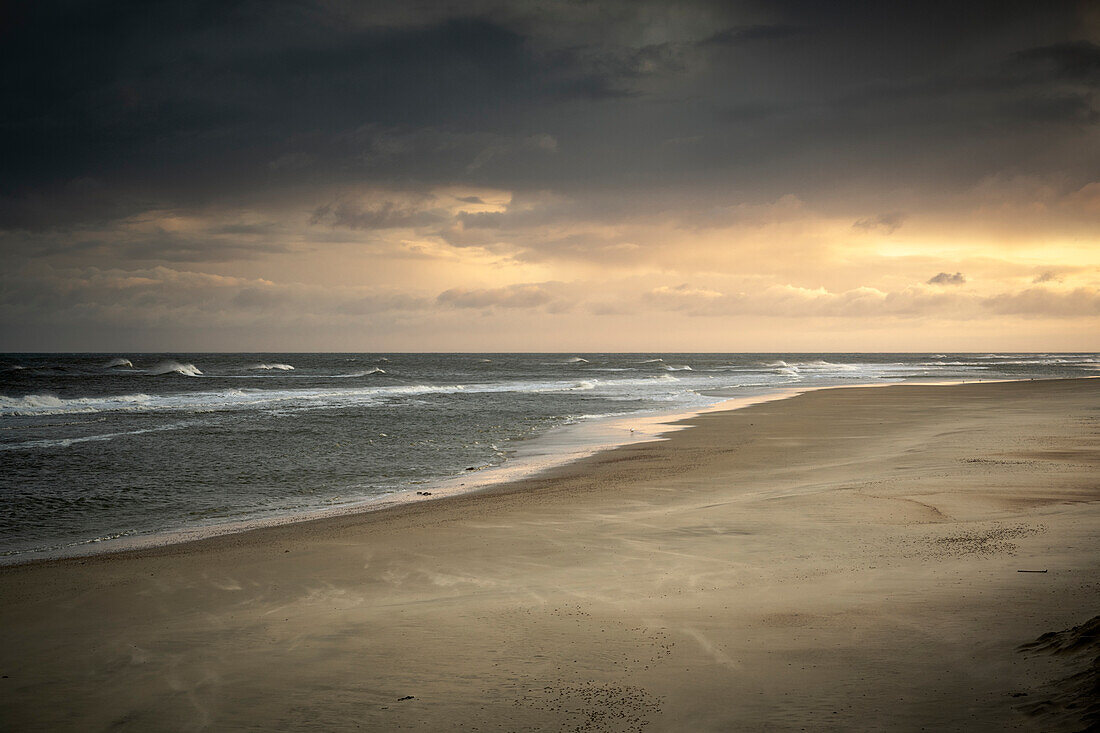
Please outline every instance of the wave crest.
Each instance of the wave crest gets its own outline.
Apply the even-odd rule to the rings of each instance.
[[[123,358],[113,358],[103,366],[108,369],[120,367],[133,368],[133,364],[129,359]]]
[[[334,375],[334,378],[355,378],[368,376],[376,374],[387,374],[384,370],[378,367],[372,367],[371,369],[342,375]]]
[[[32,394],[21,397],[0,397],[0,416],[27,416],[50,415],[73,413],[91,413],[115,409],[141,409],[155,399],[146,394],[141,393],[98,398],[90,397],[64,399],[51,394]]]
[[[165,360],[146,370],[145,373],[150,375],[157,376],[165,375],[174,373],[186,376],[201,376],[202,372],[194,365],[189,363],[185,364],[172,360]]]
[[[295,367],[291,365],[283,363],[274,363],[270,364],[264,363],[261,363],[252,365],[246,368],[253,370],[267,370],[290,371],[295,369]]]

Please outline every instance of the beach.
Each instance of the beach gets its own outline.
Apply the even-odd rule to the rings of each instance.
[[[0,567],[0,721],[10,730],[721,730],[1081,730],[1088,712],[1069,678],[1096,656],[1095,639],[1058,654],[1043,648],[1019,649],[1047,632],[1070,630],[1100,614],[1100,379],[1065,379],[938,386],[920,385],[826,389],[739,409],[699,414],[661,440],[625,445],[527,479],[464,495],[139,551]]]

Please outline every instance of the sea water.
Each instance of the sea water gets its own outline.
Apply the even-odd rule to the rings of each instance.
[[[1100,373],[1098,354],[636,354],[9,354],[0,357],[0,555],[10,561],[77,550],[112,539],[159,536],[174,532],[297,516],[404,495],[498,465],[568,427],[618,417],[700,410],[732,397],[758,397],[794,388],[915,381],[953,381],[1094,376]]]

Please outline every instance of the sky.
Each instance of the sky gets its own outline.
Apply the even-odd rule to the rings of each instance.
[[[622,0],[347,2],[343,0],[40,1],[7,3],[0,11],[0,317],[0,351],[477,351],[1100,351],[1100,2],[731,2]]]

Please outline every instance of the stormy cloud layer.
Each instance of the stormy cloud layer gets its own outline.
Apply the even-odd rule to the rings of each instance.
[[[0,349],[630,349],[967,348],[1096,348],[1100,282],[1100,14],[1092,3],[827,3],[465,2],[49,2],[16,4],[1,20],[0,253]]]

